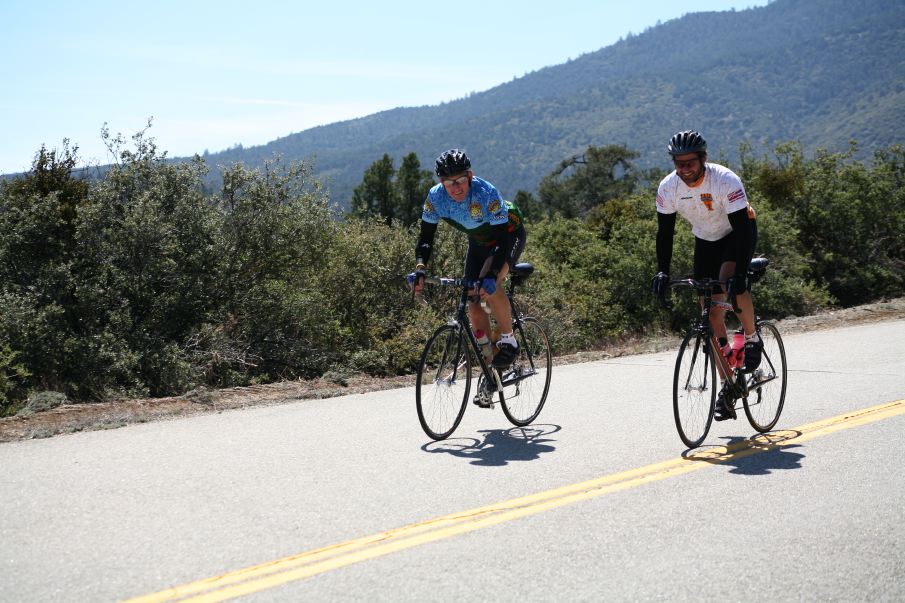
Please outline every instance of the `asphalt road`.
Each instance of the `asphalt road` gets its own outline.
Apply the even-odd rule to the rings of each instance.
[[[470,407],[452,439],[435,444],[419,430],[412,388],[222,413],[0,445],[0,601],[113,601],[144,597],[148,601],[245,599],[250,601],[579,600],[905,600],[905,320],[786,336],[790,372],[786,406],[769,447],[749,442],[753,431],[744,418],[715,424],[696,460],[685,458],[670,411],[674,351],[555,367],[549,400],[536,425],[512,429],[500,409]]]

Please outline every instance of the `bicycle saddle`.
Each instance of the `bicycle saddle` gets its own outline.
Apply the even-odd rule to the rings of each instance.
[[[511,267],[510,272],[510,282],[514,285],[520,284],[526,280],[534,271],[534,266],[530,263],[524,262],[522,263],[518,263]]]
[[[760,257],[756,258],[753,258],[750,262],[748,270],[748,276],[751,282],[754,282],[760,279],[763,275],[769,263],[768,259],[764,257]]]

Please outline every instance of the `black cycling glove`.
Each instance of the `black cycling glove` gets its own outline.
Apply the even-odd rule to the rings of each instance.
[[[652,280],[651,289],[652,293],[658,300],[660,304],[664,307],[668,305],[668,297],[670,292],[669,283],[669,275],[663,272],[659,272]]]

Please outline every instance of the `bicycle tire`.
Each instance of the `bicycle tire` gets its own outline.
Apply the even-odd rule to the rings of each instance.
[[[420,358],[416,383],[416,404],[419,421],[425,433],[434,440],[442,440],[450,436],[459,424],[464,414],[471,386],[472,370],[468,343],[461,328],[455,325],[443,325],[436,330],[428,340]]]
[[[505,415],[510,422],[517,426],[526,426],[535,420],[541,411],[548,395],[552,372],[552,356],[547,337],[539,322],[530,316],[517,321],[515,331],[519,346],[518,354],[512,365],[502,370],[500,375],[504,385],[505,397],[500,392],[500,400]]]
[[[716,379],[716,368],[703,335],[697,332],[690,332],[684,338],[679,349],[676,362],[673,385],[673,405],[676,428],[683,443],[690,448],[696,448],[704,441],[712,424],[719,382]]]
[[[787,385],[787,366],[784,346],[777,327],[770,321],[762,320],[757,322],[757,331],[764,345],[761,363],[754,372],[746,374],[749,394],[744,400],[744,409],[750,424],[756,431],[763,433],[772,430],[778,421],[783,408]]]

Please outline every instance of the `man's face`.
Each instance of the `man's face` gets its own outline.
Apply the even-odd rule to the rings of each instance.
[[[673,160],[676,170],[677,175],[688,185],[693,185],[698,182],[703,175],[705,158],[700,156],[696,153],[675,156]]]
[[[468,195],[471,179],[473,174],[469,169],[468,171],[453,175],[442,177],[440,180],[446,191],[455,201],[460,202],[464,201]]]

